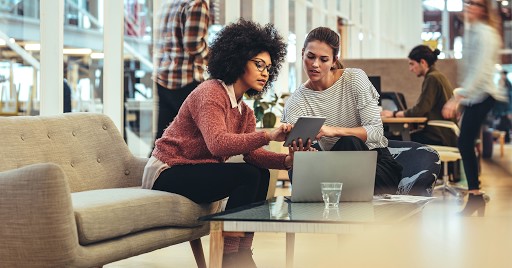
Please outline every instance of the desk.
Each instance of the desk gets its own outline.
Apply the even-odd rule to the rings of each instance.
[[[286,267],[293,267],[293,257],[295,233],[328,233],[338,235],[338,245],[341,241],[341,234],[347,234],[360,233],[396,223],[421,211],[427,202],[423,201],[418,203],[390,202],[377,201],[367,202],[341,202],[338,209],[324,209],[324,203],[289,203],[282,196],[256,204],[198,218],[203,221],[210,221],[210,268],[222,267],[223,244],[225,236],[234,236],[243,237],[245,232],[286,232]]]
[[[411,140],[410,133],[411,127],[414,125],[426,123],[428,119],[425,117],[384,117],[386,118],[381,118],[384,125],[388,125],[391,132],[398,132],[401,134],[403,142],[404,141],[409,141]]]

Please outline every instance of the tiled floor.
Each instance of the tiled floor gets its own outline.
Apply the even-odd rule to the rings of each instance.
[[[512,145],[506,145],[505,156],[500,159],[498,146],[494,148],[494,157],[482,163],[482,177],[483,187],[492,199],[487,205],[484,217],[462,217],[457,214],[465,205],[451,197],[436,193],[437,199],[426,206],[422,213],[396,226],[387,228],[378,232],[374,231],[356,235],[347,235],[338,248],[336,235],[296,234],[294,267],[438,267],[461,268],[484,267],[512,267],[512,262],[507,258],[512,251]],[[110,268],[147,267],[196,267],[193,255],[188,242],[159,250],[110,264],[105,266]],[[285,267],[285,233],[256,233],[254,244],[254,258],[259,267]],[[202,241],[207,260],[209,255],[209,238],[205,236]],[[276,195],[288,195],[290,188],[277,188]]]

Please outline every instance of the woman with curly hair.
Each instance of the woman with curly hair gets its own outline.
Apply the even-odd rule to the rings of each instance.
[[[251,96],[263,93],[276,78],[286,53],[286,44],[271,23],[264,26],[242,19],[237,22],[229,25],[219,32],[210,49],[208,68],[211,78],[199,85],[185,100],[176,118],[157,141],[151,157],[145,168],[143,179],[143,188],[172,192],[186,197],[198,204],[209,203],[229,197],[226,209],[231,209],[252,203],[265,200],[269,183],[269,169],[288,169],[292,167],[294,150],[309,150],[310,142],[305,146],[295,144],[289,148],[289,154],[281,154],[270,152],[262,148],[271,141],[284,141],[292,126],[286,123],[271,131],[255,131],[256,123],[254,113],[242,100],[244,94]],[[251,250],[253,233],[248,233],[243,237],[225,237],[223,266],[255,267]],[[242,153],[246,163],[225,163],[228,158]]]

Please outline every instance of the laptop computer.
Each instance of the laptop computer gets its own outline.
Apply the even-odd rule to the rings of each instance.
[[[342,182],[343,184],[340,201],[371,201],[373,198],[377,156],[377,151],[322,151],[318,152],[297,152],[294,154],[293,175],[291,202],[323,202],[320,186],[320,182]]]

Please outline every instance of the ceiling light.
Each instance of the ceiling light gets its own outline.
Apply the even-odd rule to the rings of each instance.
[[[29,44],[25,44],[24,48],[26,49],[24,50],[31,51],[39,51],[40,49],[40,44],[38,43],[27,43]]]
[[[63,50],[63,54],[70,55],[87,55],[91,54],[92,50],[93,49],[87,48],[66,48],[64,49]]]
[[[104,53],[96,52],[94,52],[90,54],[91,59],[103,59],[104,57]]]

